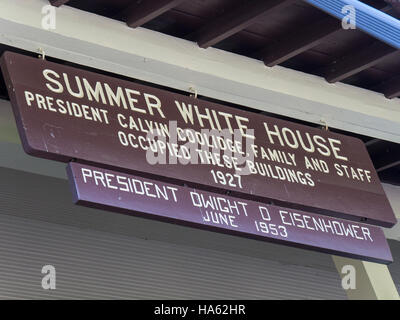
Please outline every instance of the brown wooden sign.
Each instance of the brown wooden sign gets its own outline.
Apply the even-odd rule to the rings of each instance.
[[[32,155],[66,162],[75,159],[141,175],[147,175],[174,183],[185,182],[191,186],[219,193],[230,191],[235,197],[273,203],[287,207],[390,227],[395,224],[396,220],[362,140],[277,119],[251,112],[241,110],[100,74],[8,52],[3,55],[1,65],[25,151]]]
[[[67,170],[74,196],[75,203],[86,206],[120,212],[170,222],[236,235],[274,242],[339,255],[352,257],[382,263],[392,263],[391,253],[382,230],[378,227],[271,205],[176,185],[78,163],[69,163]]]

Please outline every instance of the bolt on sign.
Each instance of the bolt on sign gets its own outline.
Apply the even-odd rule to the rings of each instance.
[[[396,220],[362,140],[235,108],[116,78],[18,54],[7,52],[2,56],[1,64],[23,146],[27,153],[35,156],[67,162],[75,159],[173,183],[185,183],[197,189],[205,189],[218,193],[229,193],[238,198],[273,203],[280,206],[388,227],[395,225]]]
[[[282,207],[229,196],[163,182],[79,163],[73,161],[66,167],[72,189],[75,203],[81,205],[98,208],[200,228],[218,232],[284,244],[323,252],[338,255],[351,257],[386,264],[392,262],[392,256],[384,234],[381,228],[374,226]]]

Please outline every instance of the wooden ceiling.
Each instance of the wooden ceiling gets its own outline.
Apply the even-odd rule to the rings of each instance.
[[[300,0],[95,0],[49,0],[54,6],[67,5],[90,12],[126,22],[132,29],[139,26],[196,42],[202,48],[213,47],[262,60],[269,67],[280,65],[300,71],[324,77],[329,83],[342,82],[382,93],[389,99],[400,96],[400,51],[356,29],[342,29],[341,21]],[[400,17],[398,0],[364,0],[364,2],[394,17]]]

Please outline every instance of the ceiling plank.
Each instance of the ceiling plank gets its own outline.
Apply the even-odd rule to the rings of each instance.
[[[377,64],[389,56],[398,53],[400,51],[382,42],[378,41],[369,46],[366,48],[361,48],[355,52],[353,52],[341,59],[336,60],[330,65],[326,69],[324,73],[326,80],[331,83],[337,82],[347,78],[353,75],[371,67]]]
[[[277,65],[293,57],[314,47],[323,41],[328,36],[341,30],[341,22],[334,18],[328,17],[302,28],[291,34],[286,38],[272,45],[265,48],[257,55],[261,57],[265,64],[270,67]]]
[[[131,27],[135,28],[140,26],[148,22],[164,13],[169,10],[177,6],[187,0],[137,0],[126,9],[127,15],[126,24]]]
[[[366,142],[365,141],[365,145],[367,148],[374,145],[379,143],[382,140],[374,138],[370,140]]]
[[[215,20],[207,24],[194,35],[193,37],[200,47],[205,48],[209,47],[223,40],[244,29],[255,22],[259,17],[269,12],[281,9],[296,1],[294,0],[253,0],[252,2],[248,1],[229,12],[221,16]]]
[[[400,150],[398,146],[398,144],[394,144],[388,149],[387,153],[383,154],[377,159],[375,160],[374,164],[377,172],[379,173],[399,165],[400,164],[400,160],[398,160],[400,156]]]
[[[284,62],[295,56],[313,48],[325,40],[325,38],[335,33],[343,30],[341,20],[330,16],[329,16],[296,30],[285,38],[259,51],[255,56],[261,58],[267,66],[274,66]],[[384,11],[390,9],[390,6],[383,3],[376,3],[375,5],[377,9]]]
[[[377,172],[379,173],[394,167],[398,166],[400,163],[400,144],[395,144],[387,141],[379,140],[377,142],[367,146],[372,161]]]
[[[398,166],[400,166],[400,160],[395,161],[391,162],[386,165],[381,167],[376,170],[378,173],[392,168]]]
[[[60,6],[65,4],[70,0],[49,0],[50,4],[56,7],[60,7]]]

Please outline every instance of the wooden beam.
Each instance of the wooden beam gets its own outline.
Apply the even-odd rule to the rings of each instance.
[[[271,67],[281,63],[293,57],[314,47],[323,41],[328,36],[341,30],[341,22],[334,18],[328,17],[311,24],[292,33],[282,40],[270,46],[265,48],[257,55],[261,57],[266,65]]]
[[[50,4],[56,7],[60,7],[60,6],[65,4],[70,0],[49,0]]]
[[[328,82],[332,83],[340,81],[375,65],[380,62],[386,58],[390,55],[397,54],[398,50],[382,42],[378,41],[372,45],[366,48],[361,48],[347,56],[334,62],[326,68],[325,77]]]
[[[388,99],[392,99],[396,97],[400,97],[400,76],[395,76],[395,77],[388,80],[375,87],[374,90],[382,92]]]
[[[385,166],[381,167],[378,169],[377,170],[378,173],[391,168],[398,166],[400,166],[400,160],[396,160],[398,161],[394,161],[389,163]]]
[[[373,146],[377,144],[382,140],[379,139],[373,138],[369,140],[370,141],[365,142],[365,145],[368,149],[368,147]]]
[[[126,9],[127,15],[126,23],[129,27],[135,28],[140,26],[150,21],[160,15],[184,2],[186,0],[136,0]]]
[[[205,48],[209,47],[223,40],[244,29],[255,22],[259,17],[269,12],[281,9],[295,1],[293,0],[255,0],[251,1],[248,1],[238,7],[216,19],[216,20],[209,23],[203,28],[196,32],[193,37],[200,47]]]
[[[378,173],[396,166],[400,164],[400,144],[395,144],[384,141],[386,142],[381,142],[381,146],[378,150],[377,154],[372,154],[371,156],[373,160],[374,166]]]
[[[279,64],[291,58],[316,46],[325,40],[325,38],[335,33],[343,30],[341,20],[330,16],[324,18],[299,29],[296,29],[293,33],[289,33],[289,35],[278,42],[272,44],[256,53],[255,56],[262,59],[266,65],[271,67]],[[377,2],[376,7],[383,11],[388,10],[390,6]]]

